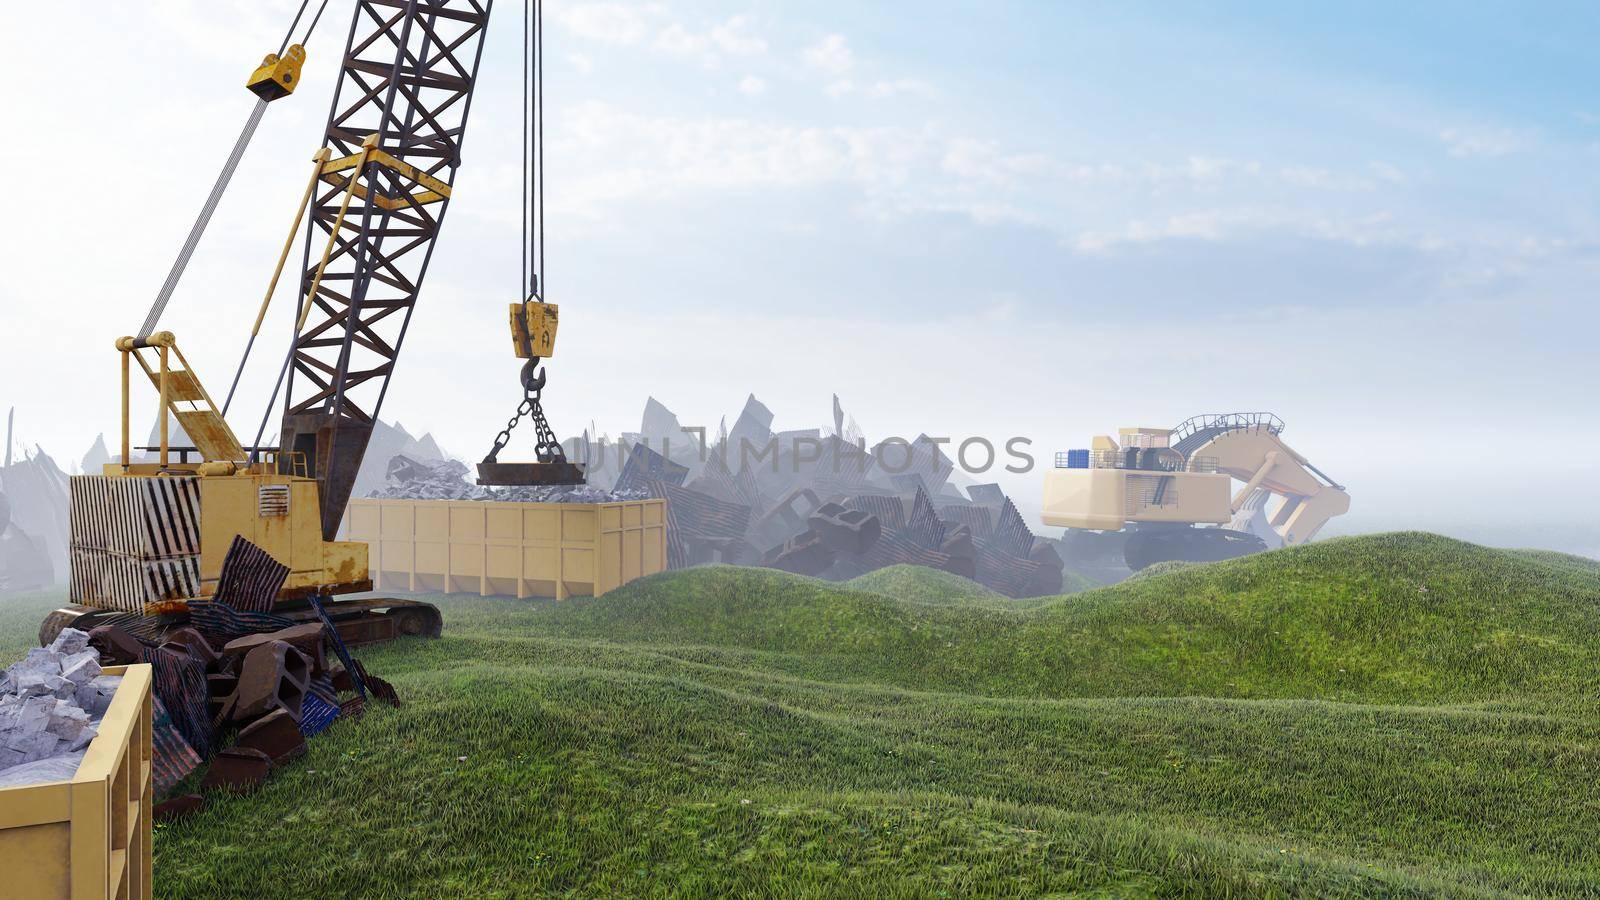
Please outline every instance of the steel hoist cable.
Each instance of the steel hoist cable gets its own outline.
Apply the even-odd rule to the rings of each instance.
[[[542,303],[546,290],[544,242],[544,186],[542,0],[528,0],[524,7],[523,99],[522,162],[523,166],[521,268],[519,292],[523,298],[524,317],[531,304]],[[541,358],[533,355],[531,334],[521,336],[521,354],[526,360],[519,375],[524,396],[515,413],[496,437],[483,462],[494,463],[510,439],[511,433],[524,417],[529,418],[535,427],[535,457],[539,463],[566,463],[565,453],[542,411],[541,398],[548,372],[539,368]]]
[[[264,115],[269,99],[260,96],[251,111],[208,196],[190,230],[137,335],[142,341],[153,333],[234,175]],[[309,0],[303,1],[280,46],[277,54],[282,56],[295,29],[308,6]],[[327,0],[323,1],[300,42],[302,47],[308,42],[327,4]]]
[[[268,100],[258,99],[247,120],[187,237],[137,335],[142,340],[152,334],[236,170],[265,112]]]

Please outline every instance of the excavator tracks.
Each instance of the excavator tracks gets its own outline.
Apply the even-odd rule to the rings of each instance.
[[[1224,528],[1158,527],[1141,526],[1129,534],[1122,553],[1129,569],[1138,571],[1160,562],[1176,560],[1187,562],[1214,562],[1265,551],[1269,547],[1256,535]]]

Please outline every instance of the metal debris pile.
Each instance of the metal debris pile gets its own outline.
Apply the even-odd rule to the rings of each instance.
[[[853,420],[848,423],[835,396],[833,429],[773,430],[773,413],[752,395],[730,430],[725,422],[715,435],[682,427],[675,415],[652,397],[647,402],[640,430],[616,439],[584,437],[568,442],[567,457],[586,466],[587,486],[489,487],[474,485],[468,464],[441,456],[434,458],[411,450],[389,456],[382,486],[365,494],[376,499],[599,503],[652,498],[667,499],[669,567],[678,568],[714,562],[771,567],[841,581],[893,564],[917,564],[960,574],[1014,598],[1059,593],[1065,568],[1056,541],[1035,536],[998,484],[955,484],[953,462],[932,437],[867,443]],[[363,471],[381,463],[370,456]]]
[[[11,422],[8,416],[6,449],[0,471],[0,594],[41,588],[59,582],[67,574],[68,520],[68,476],[38,445],[15,459],[11,451]]]
[[[105,665],[151,664],[154,671],[155,712],[153,781],[157,796],[164,796],[208,759],[212,762],[199,786],[203,790],[218,788],[242,794],[256,789],[278,768],[304,755],[307,741],[341,718],[361,716],[369,697],[399,704],[392,687],[367,673],[323,622],[301,624],[268,612],[239,609],[221,601],[191,601],[189,626],[169,631],[148,617],[94,627],[87,638]],[[160,818],[199,810],[205,801],[198,793],[163,801],[155,811]]]
[[[370,492],[369,497],[379,499],[506,501],[519,502],[599,503],[646,499],[650,495],[643,491],[610,491],[590,485],[487,487],[470,483],[468,465],[453,459],[420,459],[399,453],[390,459],[384,487]]]
[[[260,548],[238,536],[224,559],[216,596],[187,603],[188,623],[180,628],[166,618],[111,611],[97,617],[87,634],[65,629],[52,646],[67,652],[57,664],[62,674],[52,677],[41,651],[30,651],[29,668],[13,677],[29,691],[48,690],[60,697],[72,683],[77,700],[97,702],[103,691],[99,667],[149,663],[153,676],[152,780],[158,797],[167,795],[207,760],[212,761],[198,788],[246,792],[257,789],[275,769],[304,755],[307,741],[340,719],[361,716],[369,699],[399,705],[393,687],[368,673],[350,653],[316,597],[308,597],[309,613],[299,621],[271,612],[290,571]],[[171,817],[202,807],[201,794],[190,794],[158,804],[157,817]]]
[[[368,497],[384,499],[429,499],[462,500],[478,499],[478,495],[486,492],[484,488],[472,484],[467,480],[468,468],[465,463],[452,459],[426,460],[401,454],[393,456],[389,462],[384,487],[369,492]]]
[[[102,674],[97,652],[89,647],[87,633],[66,628],[48,647],[30,649],[25,659],[7,668],[0,678],[0,787],[70,778],[92,740],[121,678]]]
[[[714,439],[698,429],[684,429],[669,410],[652,398],[648,402],[640,432],[625,434],[616,443],[601,438],[567,455],[588,464],[589,482],[626,494],[640,493],[667,500],[669,565],[676,568],[714,562],[766,566],[833,580],[844,580],[893,564],[923,565],[968,577],[1010,597],[1058,594],[1063,584],[1063,562],[1054,541],[1035,536],[998,484],[968,484],[964,489],[951,481],[956,467],[932,437],[868,443],[834,398],[832,429],[772,430],[772,412],[752,395],[731,429],[720,427]]]

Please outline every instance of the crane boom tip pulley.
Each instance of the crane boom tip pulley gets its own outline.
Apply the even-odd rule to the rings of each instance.
[[[306,52],[301,44],[293,44],[280,53],[268,53],[246,82],[246,87],[264,101],[273,101],[292,94],[298,84],[301,70],[306,59]]]

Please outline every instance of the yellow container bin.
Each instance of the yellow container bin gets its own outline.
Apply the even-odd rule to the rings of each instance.
[[[148,664],[106,668],[105,673],[124,678],[72,780],[0,789],[0,896],[33,900],[127,898],[151,898],[152,836],[151,737],[152,719],[151,668]]]
[[[597,596],[645,575],[663,571],[667,565],[666,501],[659,499],[590,504],[477,501],[357,499],[350,502],[347,521],[349,540],[369,543],[369,566],[375,589],[531,597]]]

